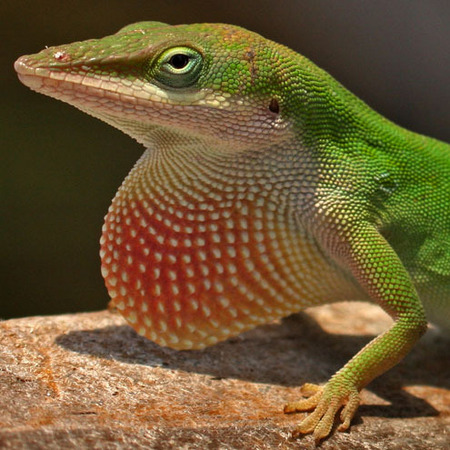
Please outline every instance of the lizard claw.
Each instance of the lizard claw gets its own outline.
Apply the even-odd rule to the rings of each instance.
[[[296,437],[302,434],[313,433],[316,444],[329,435],[335,420],[335,417],[341,407],[344,406],[340,415],[341,424],[338,428],[339,432],[348,429],[360,402],[359,391],[353,386],[349,386],[337,378],[333,378],[324,387],[313,384],[306,384],[302,386],[301,392],[308,397],[296,402],[288,403],[284,408],[284,413],[289,413],[313,410],[313,412],[297,425],[293,432],[293,436]]]

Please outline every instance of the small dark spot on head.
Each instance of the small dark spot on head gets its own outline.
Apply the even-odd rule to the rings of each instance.
[[[276,98],[272,98],[269,105],[269,110],[274,113],[277,114],[279,114],[280,110],[279,103],[277,99]]]
[[[248,48],[246,52],[245,56],[248,61],[253,61],[255,57],[255,52],[253,48]]]

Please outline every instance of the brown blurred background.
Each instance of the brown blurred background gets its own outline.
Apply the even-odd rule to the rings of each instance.
[[[32,92],[17,81],[12,65],[19,55],[40,51],[43,47],[112,34],[126,24],[142,20],[155,20],[169,23],[222,22],[240,25],[294,48],[328,71],[351,90],[384,115],[407,128],[448,141],[450,136],[450,0],[302,0],[178,1],[172,0],[20,1],[2,0],[0,7],[1,62],[0,155],[0,318],[103,309],[108,300],[100,273],[98,243],[104,215],[115,192],[143,149],[127,136],[65,104]]]

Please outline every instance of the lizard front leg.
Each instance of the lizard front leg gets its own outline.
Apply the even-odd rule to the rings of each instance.
[[[390,314],[395,322],[389,329],[369,343],[342,368],[323,386],[307,384],[302,387],[303,392],[311,397],[287,404],[283,410],[287,413],[312,410],[314,411],[295,428],[294,435],[313,432],[316,443],[329,435],[337,414],[341,408],[339,431],[347,430],[360,402],[359,391],[372,380],[398,363],[409,351],[426,329],[427,323],[422,305],[405,267],[389,244],[371,224],[350,227],[340,236],[346,236],[338,243],[334,242],[333,249],[337,259],[344,263],[371,298]]]

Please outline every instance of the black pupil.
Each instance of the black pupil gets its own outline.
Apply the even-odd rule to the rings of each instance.
[[[185,68],[188,64],[190,57],[184,54],[175,54],[170,58],[169,63],[174,69],[181,69]]]

